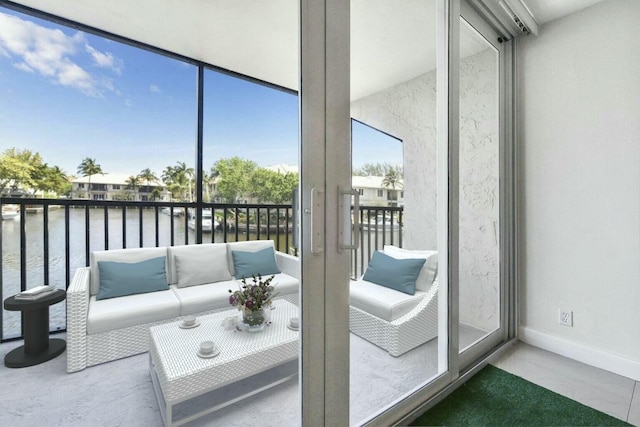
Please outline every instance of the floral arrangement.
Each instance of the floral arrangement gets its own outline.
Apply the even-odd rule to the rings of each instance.
[[[229,299],[229,303],[237,309],[246,313],[258,311],[269,306],[277,293],[274,293],[274,287],[271,283],[275,276],[273,275],[265,280],[259,275],[253,275],[253,283],[249,284],[244,276],[242,279],[240,289],[235,291],[229,290],[230,295]]]

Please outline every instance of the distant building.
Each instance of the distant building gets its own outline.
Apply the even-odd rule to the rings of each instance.
[[[140,184],[134,188],[128,187],[127,182],[130,176],[122,174],[97,174],[90,177],[79,177],[72,180],[72,197],[81,199],[102,200],[163,201],[171,201],[171,194],[160,181],[150,181],[148,185],[146,181],[141,180]]]
[[[401,179],[396,188],[388,188],[383,184],[384,176],[352,176],[352,188],[359,191],[360,195],[360,204],[364,206],[371,206],[392,207],[404,205],[404,199],[403,182]],[[272,170],[282,174],[289,173],[299,173],[298,166],[296,165],[277,164],[266,167],[266,169]]]
[[[376,206],[395,207],[404,205],[404,199],[403,182],[401,179],[396,188],[387,187],[383,184],[384,176],[352,176],[352,188],[360,193],[360,205],[367,206]]]
[[[141,181],[140,185],[135,188],[128,187],[127,182],[130,176],[122,174],[97,174],[91,176],[89,189],[89,177],[80,177],[72,180],[72,197],[82,199],[101,200],[162,201],[171,201],[171,194],[160,181],[151,181],[147,187],[146,181]],[[403,181],[401,179],[396,188],[388,188],[383,184],[384,176],[352,176],[352,188],[360,192],[360,205],[367,206],[396,207],[404,205]],[[298,173],[298,167],[290,165],[274,165],[266,168],[281,173]],[[236,203],[257,203],[257,200],[251,197],[244,197],[240,196]],[[214,180],[209,188],[210,194],[216,195],[216,181]],[[213,202],[223,202],[219,197],[214,197]]]

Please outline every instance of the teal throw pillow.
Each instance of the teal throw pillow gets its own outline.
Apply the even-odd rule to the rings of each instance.
[[[99,291],[95,299],[99,300],[136,294],[166,290],[170,289],[167,280],[165,267],[166,257],[163,256],[139,262],[133,263],[129,263],[106,261],[99,261],[98,264],[100,283]]]
[[[411,295],[415,295],[416,285],[416,281],[425,262],[425,258],[419,259],[397,259],[389,256],[379,251],[375,251],[362,279],[367,281],[405,293]]]
[[[275,261],[275,255],[273,247],[269,247],[255,252],[237,251],[232,251],[236,279],[249,278],[255,275],[263,276],[281,273]]]

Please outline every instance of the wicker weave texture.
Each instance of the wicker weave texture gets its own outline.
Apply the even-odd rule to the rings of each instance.
[[[387,321],[350,305],[350,331],[374,344],[386,350],[393,356],[399,356],[416,347],[429,341],[437,336],[438,328],[438,283],[437,277],[431,288],[420,304],[407,314],[391,322]]]
[[[87,341],[86,326],[88,311],[89,293],[90,269],[87,267],[77,269],[67,290],[67,372],[73,372],[81,370],[86,367],[87,357]]]
[[[253,333],[226,329],[221,326],[226,317],[239,315],[236,309],[200,317],[201,325],[192,329],[180,329],[179,323],[175,322],[150,328],[150,354],[166,403],[178,402],[258,373],[298,357],[299,332],[286,328],[290,318],[299,316],[297,307],[287,301],[279,300],[273,303],[274,308],[271,313],[272,323],[261,332]],[[220,354],[214,358],[204,359],[196,354],[201,342],[212,340],[220,350]]]
[[[299,258],[285,253],[276,251],[276,257],[277,265],[282,270],[280,271],[300,280],[300,265]]]

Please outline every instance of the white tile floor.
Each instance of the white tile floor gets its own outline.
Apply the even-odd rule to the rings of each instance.
[[[520,342],[493,365],[536,384],[636,426],[640,426],[640,382],[597,368],[567,358]]]

